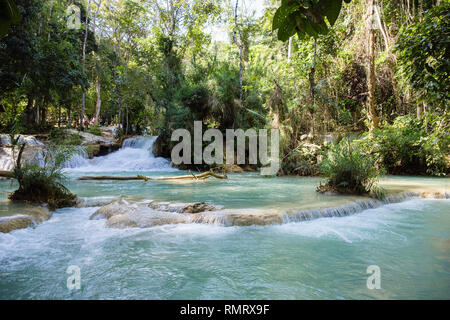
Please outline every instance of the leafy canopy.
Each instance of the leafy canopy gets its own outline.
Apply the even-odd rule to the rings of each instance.
[[[422,94],[421,99],[431,104],[435,107],[445,108],[448,104],[450,100],[449,90],[450,86],[450,52],[449,48],[450,30],[450,2],[446,1],[439,6],[435,6],[426,13],[422,20],[416,22],[416,23],[404,26],[401,31],[396,49],[399,55],[399,64],[403,69],[403,73],[414,89]]]
[[[3,36],[7,34],[10,25],[19,23],[21,20],[21,16],[19,11],[13,0],[0,0],[0,36]]]
[[[272,30],[278,29],[278,40],[285,41],[297,33],[300,40],[310,36],[316,38],[321,34],[327,34],[329,29],[325,19],[326,18],[330,26],[333,26],[339,15],[342,5],[342,0],[282,0],[282,4],[277,10],[273,19]],[[348,4],[351,0],[343,0]]]

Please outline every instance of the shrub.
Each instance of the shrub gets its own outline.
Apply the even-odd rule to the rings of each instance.
[[[64,129],[58,128],[54,128],[50,131],[49,135],[49,139],[52,144],[59,145],[69,145],[73,146],[80,145],[83,141],[82,137],[77,133],[71,133]]]
[[[102,132],[99,126],[97,125],[92,127],[91,127],[86,130],[89,133],[96,135],[101,136]]]
[[[281,173],[287,175],[297,175],[304,176],[317,175],[319,172],[318,167],[317,160],[320,155],[321,150],[319,146],[311,144],[307,144],[303,143],[293,150],[292,150],[283,157],[281,165]]]
[[[325,159],[319,165],[320,171],[328,180],[325,185],[320,185],[317,190],[319,192],[331,191],[335,192],[355,194],[373,193],[378,197],[383,197],[383,191],[376,184],[380,175],[380,171],[375,168],[375,157],[366,153],[360,145],[356,143],[351,143],[349,139],[345,138],[339,143],[332,146],[325,155]]]
[[[367,134],[361,141],[365,148],[371,152],[378,160],[379,165],[385,168],[390,174],[426,174],[438,176],[447,174],[449,169],[447,159],[450,149],[450,137],[447,131],[450,124],[448,113],[438,117],[432,114],[428,114],[423,122],[412,118],[409,115],[396,118],[392,125],[385,125],[383,128],[374,130],[371,134]]]
[[[36,203],[47,203],[50,209],[66,207],[75,205],[77,197],[68,190],[62,183],[65,178],[62,172],[63,167],[65,162],[69,160],[74,151],[72,148],[61,146],[51,146],[42,151],[41,165],[35,163],[31,164],[29,163],[22,166],[21,161],[21,155],[26,145],[22,145],[20,149],[15,168],[14,169],[14,176],[17,180],[19,184],[19,188],[8,196],[11,200],[28,201]]]

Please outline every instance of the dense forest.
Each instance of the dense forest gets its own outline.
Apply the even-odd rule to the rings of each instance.
[[[102,0],[68,1],[2,0],[2,6],[12,5],[10,21],[2,21],[0,45],[0,133],[57,134],[59,128],[72,128],[98,134],[100,126],[118,125],[117,137],[144,134],[159,135],[158,146],[153,151],[168,158],[173,144],[170,140],[171,132],[179,127],[193,130],[193,121],[200,120],[205,128],[257,128],[279,128],[281,133],[281,175],[313,175],[333,169],[328,157],[350,152],[370,158],[369,167],[376,167],[394,174],[416,174],[445,175],[449,170],[449,76],[450,2],[437,0],[354,0],[350,1],[304,0],[266,1],[259,17],[241,0]],[[217,40],[212,36],[218,25],[226,31],[229,40]],[[73,25],[79,13],[80,26]],[[351,144],[344,137],[354,140]]]

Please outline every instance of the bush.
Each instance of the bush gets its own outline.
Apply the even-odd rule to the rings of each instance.
[[[317,160],[320,155],[321,150],[320,146],[315,145],[311,144],[303,143],[293,150],[284,156],[281,165],[281,173],[285,175],[295,175],[306,176],[317,175],[319,172],[318,167]]]
[[[73,146],[80,145],[83,141],[82,137],[77,133],[71,133],[64,129],[58,128],[54,128],[50,131],[49,135],[49,139],[52,144],[59,145],[66,145]]]
[[[89,128],[85,131],[91,134],[98,135],[96,136],[101,136],[102,132],[99,126],[94,126]]]
[[[321,192],[330,191],[344,193],[356,194],[373,193],[378,197],[382,197],[384,192],[376,184],[380,175],[380,171],[376,169],[374,156],[364,152],[360,144],[350,142],[349,138],[345,138],[341,142],[330,147],[323,161],[319,164],[320,171],[328,180],[325,185],[320,185],[316,191]]]
[[[367,134],[361,141],[365,148],[371,152],[378,160],[379,165],[385,168],[390,174],[426,174],[438,176],[447,174],[449,170],[447,159],[450,149],[450,137],[447,132],[450,123],[448,113],[438,117],[429,113],[423,121],[412,119],[409,115],[396,118],[392,125],[385,125],[383,128],[374,130],[371,134]]]
[[[35,164],[29,164],[21,165],[21,155],[25,146],[22,145],[14,171],[14,176],[17,180],[19,184],[19,188],[8,196],[10,200],[28,201],[38,203],[47,203],[50,209],[53,209],[72,206],[76,204],[77,197],[68,190],[62,183],[65,178],[62,172],[62,169],[66,161],[68,161],[73,153],[73,149],[68,147],[52,146],[43,151],[41,161],[41,165]]]

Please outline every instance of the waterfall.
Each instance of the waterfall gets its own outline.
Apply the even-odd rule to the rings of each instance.
[[[344,206],[328,208],[324,208],[301,210],[290,210],[282,216],[283,223],[296,222],[310,220],[327,217],[341,217],[359,213],[365,210],[377,208],[384,205],[402,202],[416,197],[429,198],[434,198],[433,194],[413,192],[405,192],[397,196],[391,196],[387,197],[383,200],[367,200],[357,201]],[[446,192],[436,196],[437,197],[448,199],[450,195]]]
[[[22,144],[24,143],[29,146],[44,146],[44,145],[41,141],[37,140],[34,136],[30,136],[20,135],[18,140],[18,144]],[[6,146],[10,144],[11,142],[10,136],[6,134],[1,134],[0,137],[0,145]]]
[[[153,145],[157,137],[144,136],[140,137],[129,138],[123,141],[122,147],[117,151],[104,156],[88,159],[86,153],[81,152],[74,156],[66,166],[68,172],[117,172],[158,171],[175,171],[176,169],[172,168],[170,161],[164,158],[154,156],[152,152]]]

